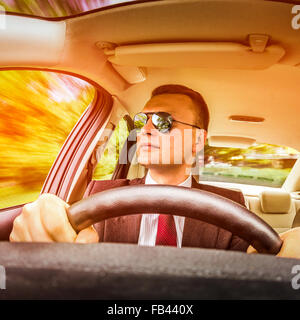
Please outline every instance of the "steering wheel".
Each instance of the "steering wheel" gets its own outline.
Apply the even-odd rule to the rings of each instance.
[[[256,215],[241,205],[228,199],[210,192],[182,187],[165,185],[140,185],[136,186],[130,186],[120,187],[104,191],[93,195],[70,206],[67,210],[68,217],[71,224],[77,232],[93,224],[110,218],[119,217],[132,214],[149,213],[155,212],[165,214],[174,214],[199,220],[218,226],[245,240],[256,249],[259,253],[277,254],[280,250],[282,241],[274,229]]]

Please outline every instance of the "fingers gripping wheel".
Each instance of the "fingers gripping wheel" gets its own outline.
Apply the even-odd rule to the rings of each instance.
[[[70,222],[75,230],[79,231],[95,223],[111,218],[140,213],[151,213],[155,212],[167,214],[174,214],[200,220],[217,226],[227,230],[243,239],[253,246],[258,252],[262,253],[277,254],[280,250],[282,242],[277,233],[265,222],[253,213],[244,207],[228,199],[212,193],[196,189],[190,189],[182,187],[165,185],[141,185],[137,186],[126,186],[104,191],[93,195],[72,205],[67,211]]]

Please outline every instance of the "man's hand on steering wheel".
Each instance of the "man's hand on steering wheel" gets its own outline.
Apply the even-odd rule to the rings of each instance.
[[[14,220],[13,229],[10,235],[10,241],[15,242],[54,242],[87,243],[91,243],[98,242],[98,235],[95,229],[91,226],[82,230],[78,233],[73,229],[67,217],[66,208],[68,208],[68,204],[53,194],[42,194],[37,200],[24,206],[21,214]]]
[[[297,227],[280,234],[279,235],[283,242],[281,249],[277,255],[275,255],[279,257],[292,258],[300,258],[300,227]],[[248,253],[257,253],[257,249],[256,251],[252,246],[249,246],[247,252]]]

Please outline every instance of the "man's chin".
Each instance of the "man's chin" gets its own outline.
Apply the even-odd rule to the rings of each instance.
[[[174,165],[179,166],[177,165],[182,165],[182,163],[174,162],[176,160],[168,158],[162,158],[161,154],[157,153],[152,153],[141,151],[137,154],[137,162],[141,165],[147,168],[151,168],[167,166]]]
[[[140,154],[137,158],[137,162],[141,165],[147,168],[149,168],[153,166],[154,165],[158,165],[160,164],[158,160],[159,159],[153,159],[153,158],[151,159],[148,155]]]
[[[137,158],[139,159],[137,160],[139,164],[147,168],[151,168],[151,167],[160,165],[160,163],[149,161],[148,159],[141,158]]]
[[[157,161],[153,160],[154,161],[150,161],[147,159],[143,159],[142,157],[137,159],[138,163],[148,169],[154,168],[158,168],[174,166],[175,164],[169,163],[165,163],[161,161]],[[180,165],[178,164],[176,164],[176,166]]]

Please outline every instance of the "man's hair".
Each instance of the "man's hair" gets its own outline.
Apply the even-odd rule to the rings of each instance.
[[[200,93],[189,88],[181,85],[175,84],[165,84],[165,85],[155,88],[152,92],[151,98],[163,94],[183,94],[191,98],[198,110],[197,114],[196,123],[199,127],[206,130],[207,132],[209,121],[209,113],[206,102],[204,100],[201,94]]]
[[[209,120],[209,113],[207,105],[201,94],[185,86],[181,85],[167,84],[168,85],[163,85],[156,88],[152,91],[152,93],[151,98],[158,95],[167,94],[182,94],[190,97],[192,100],[194,104],[198,109],[196,121],[196,125],[197,125],[201,128],[205,129],[206,131],[208,130]]]

